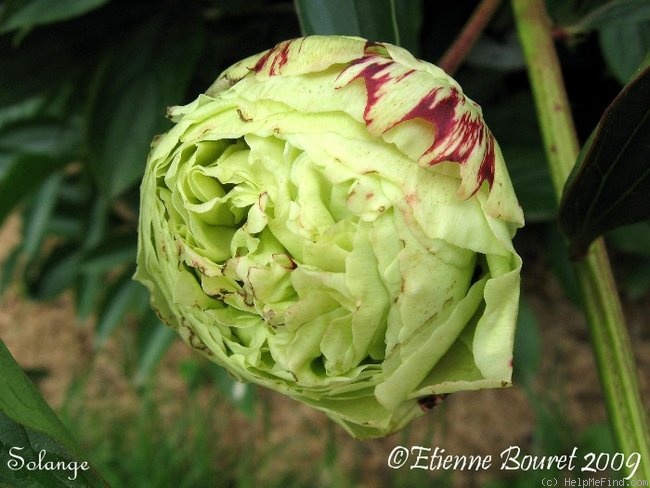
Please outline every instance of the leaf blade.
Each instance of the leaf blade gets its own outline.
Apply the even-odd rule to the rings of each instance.
[[[4,33],[16,29],[31,28],[38,25],[47,24],[68,19],[82,15],[103,5],[109,0],[32,0],[27,2],[8,2],[3,12],[0,22],[0,33]]]
[[[26,376],[11,354],[2,340],[0,339],[0,383],[0,410],[13,420],[36,431],[45,433],[57,440],[69,451],[73,453],[80,453],[79,448],[72,436]]]
[[[0,225],[16,205],[28,194],[35,189],[49,176],[60,169],[67,163],[67,159],[43,155],[31,154],[22,154],[11,159],[0,180]]]
[[[650,189],[650,167],[647,163],[650,157],[650,68],[646,68],[642,73],[626,86],[608,108],[581,154],[573,174],[565,186],[559,214],[560,225],[570,240],[571,253],[575,258],[585,252],[591,241],[604,232],[625,225],[636,223],[650,218],[650,200],[646,197]]]
[[[87,120],[87,144],[90,154],[89,166],[98,186],[109,200],[123,193],[141,179],[152,139],[156,135],[168,129],[168,122],[164,116],[166,108],[170,105],[181,103],[203,45],[202,23],[196,18],[196,13],[188,10],[181,13],[170,10],[153,16],[107,52],[97,72]],[[195,26],[188,30],[187,25]]]
[[[421,0],[295,0],[295,7],[300,23],[304,35],[346,35],[363,37],[370,40],[387,42],[403,46],[415,53],[418,51],[417,38],[420,27]]]
[[[594,29],[599,29],[606,26],[619,25],[627,25],[650,20],[650,4],[642,0],[615,0],[606,3],[592,10],[579,21],[573,25],[568,27],[567,30],[572,33],[584,33]]]

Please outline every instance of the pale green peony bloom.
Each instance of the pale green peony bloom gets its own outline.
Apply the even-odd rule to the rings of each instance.
[[[521,261],[510,240],[524,221],[499,148],[483,121],[480,108],[464,96],[459,85],[436,66],[417,60],[400,47],[347,37],[315,36],[288,41],[236,64],[224,72],[207,92],[188,105],[169,109],[175,127],[154,142],[142,186],[137,279],[150,288],[153,308],[190,344],[241,379],[272,388],[325,412],[353,435],[362,438],[382,436],[401,428],[443,393],[506,386],[511,383],[513,343],[518,305]]]

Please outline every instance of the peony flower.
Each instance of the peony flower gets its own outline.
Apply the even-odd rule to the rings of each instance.
[[[137,279],[151,290],[151,303],[163,321],[177,330],[186,342],[241,379],[279,391],[326,413],[357,438],[384,436],[401,428],[445,394],[456,391],[508,386],[511,382],[513,344],[518,306],[521,260],[512,246],[512,236],[524,221],[499,147],[484,121],[479,107],[464,95],[459,85],[438,67],[416,59],[401,47],[349,37],[314,36],[287,41],[238,63],[223,72],[207,92],[188,105],[169,109],[174,128],[154,141],[142,186]]]

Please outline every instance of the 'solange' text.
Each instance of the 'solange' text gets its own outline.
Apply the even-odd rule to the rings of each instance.
[[[9,451],[9,455],[11,459],[7,462],[7,467],[15,472],[25,468],[29,471],[69,471],[73,472],[68,477],[69,480],[76,480],[79,470],[85,471],[90,469],[88,462],[80,462],[72,460],[68,461],[56,461],[46,460],[47,452],[45,449],[38,452],[38,461],[28,461],[19,453],[25,448],[21,447],[12,447]]]

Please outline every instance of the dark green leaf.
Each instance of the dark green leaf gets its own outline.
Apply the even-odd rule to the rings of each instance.
[[[0,36],[0,65],[2,69],[0,73],[0,106],[19,105],[29,99],[36,98],[42,101],[61,90],[73,88],[78,98],[83,87],[77,85],[78,80],[91,69],[95,45],[87,39],[92,31],[88,25],[82,34],[76,30],[64,29],[56,24],[52,27],[40,29],[29,36],[18,45],[13,44],[7,36]]]
[[[47,231],[51,235],[64,238],[66,241],[70,240],[75,242],[75,244],[82,240],[85,232],[84,222],[81,216],[72,214],[70,215],[61,215],[61,212],[57,208],[57,212],[53,215],[48,223]]]
[[[130,278],[134,271],[130,270],[117,284],[109,293],[104,306],[100,312],[96,329],[95,341],[98,346],[102,346],[114,330],[125,320],[126,316],[129,312],[142,310],[149,303],[149,295],[146,289],[141,285]]]
[[[587,145],[581,153],[582,160],[578,162],[572,176],[565,187],[560,210],[560,225],[570,240],[571,254],[577,257],[584,253],[593,239],[610,229],[650,219],[650,166],[648,162],[650,158],[650,68],[646,68],[642,73],[625,87],[608,108]]]
[[[541,338],[537,321],[535,315],[523,296],[520,300],[518,319],[514,350],[514,366],[515,383],[519,383],[526,388],[532,388],[541,364]]]
[[[621,282],[621,289],[628,299],[635,300],[645,297],[650,290],[650,220],[629,226],[621,227],[607,233],[607,242],[610,249],[618,251],[617,267],[622,277]]]
[[[69,161],[65,159],[43,155],[24,154],[13,158],[8,166],[3,173],[0,182],[0,225],[8,215],[19,202],[29,193],[38,187],[49,175],[58,170]]]
[[[0,340],[0,395],[0,411],[16,422],[32,430],[48,434],[62,444],[69,452],[79,453],[78,446],[68,431],[48,405],[18,365],[2,340]]]
[[[82,265],[82,271],[97,271],[106,272],[118,266],[129,263],[135,263],[137,249],[136,234],[128,234],[120,237],[110,236],[92,251],[87,254]]]
[[[611,72],[621,84],[627,83],[650,49],[650,21],[627,24],[617,24],[605,26],[599,30],[599,37],[602,53]]]
[[[633,225],[619,228],[608,233],[607,239],[615,248],[630,254],[635,254],[641,256],[646,256],[650,257],[650,222],[642,222]]]
[[[99,188],[106,192],[107,198],[113,198],[141,178],[151,138],[156,134],[163,106],[159,101],[160,97],[155,75],[150,73],[138,77],[115,88],[121,92],[108,95],[116,95],[115,104],[110,100],[102,101],[107,104],[94,110],[94,115],[106,121],[106,126],[94,128],[91,136],[95,142],[91,149],[94,154],[93,169]]]
[[[107,487],[106,483],[87,461],[75,457],[55,439],[48,434],[32,430],[13,420],[5,414],[0,411],[0,467],[0,486],[7,486],[5,483],[14,488],[48,488]],[[39,464],[44,467],[39,469]]]
[[[399,33],[399,45],[408,50],[416,56],[420,56],[420,35],[422,27],[423,16],[422,5],[422,0],[393,0],[395,12],[395,17],[396,23]]]
[[[547,256],[553,272],[559,281],[567,298],[577,305],[580,305],[580,287],[576,277],[574,267],[567,253],[566,245],[566,241],[554,221],[546,226],[546,248]]]
[[[101,296],[106,290],[106,275],[124,265],[130,265],[135,262],[137,242],[135,233],[121,236],[110,235],[96,247],[85,254],[80,269],[80,276],[76,290],[77,308],[78,316],[83,319],[93,312]]]
[[[37,96],[6,106],[0,106],[0,131],[4,131],[5,127],[27,120],[32,120],[37,118],[41,112],[44,104],[44,98]]]
[[[647,297],[650,290],[650,259],[646,258],[637,258],[631,263],[625,263],[619,267],[624,275],[624,279],[621,284],[621,288],[629,300],[640,300]]]
[[[89,113],[88,142],[91,157],[90,166],[98,186],[110,200],[127,189],[142,177],[150,143],[154,136],[168,127],[164,116],[167,106],[181,102],[202,46],[203,34],[201,21],[188,10],[187,14],[171,12],[154,16],[130,33],[112,50],[108,51],[95,82],[93,99]]]
[[[40,248],[51,222],[51,218],[57,201],[63,177],[62,173],[55,173],[47,179],[31,200],[28,211],[23,214],[23,253],[28,261],[34,258]]]
[[[295,0],[296,8],[304,35],[319,34],[327,35],[331,34],[359,36],[375,41],[382,41],[402,45],[410,50],[417,51],[417,39],[420,23],[421,14],[420,10],[421,0]]]
[[[549,171],[545,161],[542,142],[540,136],[532,98],[529,92],[521,91],[517,93],[509,93],[498,103],[485,110],[486,121],[501,147],[509,173],[513,183],[517,197],[523,209],[528,223],[553,220],[557,214],[557,203]],[[486,80],[484,73],[479,79],[475,70],[469,73],[475,75],[467,86],[483,98],[489,98],[494,95],[483,93],[479,90],[486,88],[475,86],[476,80]],[[503,76],[499,76],[494,81],[490,80],[496,86],[501,86],[507,82]]]
[[[139,341],[138,362],[134,380],[137,385],[143,385],[150,377],[156,366],[174,341],[179,337],[176,331],[166,325],[162,324],[154,312],[150,309],[146,316],[139,325],[139,332],[143,331],[141,340]]]
[[[511,144],[502,146],[503,152],[518,200],[524,211],[528,223],[544,221],[549,221],[555,218],[557,214],[557,204],[552,184],[542,151],[534,145],[527,145]]]
[[[108,223],[108,208],[107,201],[100,195],[92,201],[90,210],[86,219],[84,227],[85,233],[82,246],[85,250],[93,249],[101,243],[105,236]]]
[[[354,0],[295,0],[296,8],[304,36],[316,34],[329,35],[339,34],[346,35],[363,36],[359,18]],[[395,41],[395,34],[391,25],[390,18],[382,13],[371,20],[366,18],[368,24],[373,21],[375,30],[385,29],[388,33],[388,37],[382,40]],[[373,40],[381,40],[376,38]]]
[[[5,258],[0,267],[0,295],[2,295],[15,277],[15,271],[20,260],[22,248],[17,245]]]
[[[76,313],[78,320],[82,321],[86,319],[94,313],[102,295],[106,287],[106,272],[88,271],[80,270],[80,272],[75,289],[75,297]]]
[[[634,24],[640,22],[650,20],[650,3],[645,0],[612,0],[592,10],[579,21],[572,25],[565,28],[570,34],[584,33],[592,30],[614,25],[629,28],[630,24]]]
[[[78,129],[64,124],[59,121],[31,119],[31,120],[22,121],[3,127],[0,131],[0,151],[19,154],[23,153],[36,154],[42,154],[54,156],[63,155],[70,152],[77,141]]]
[[[53,298],[65,290],[73,285],[78,278],[80,265],[82,260],[82,251],[76,246],[71,244],[55,249],[51,254],[36,270],[30,270],[27,282],[28,291],[32,298],[40,300],[45,300]]]
[[[0,33],[23,28],[30,28],[37,25],[51,23],[75,17],[97,8],[109,1],[107,0],[6,0],[4,4],[0,6]]]

